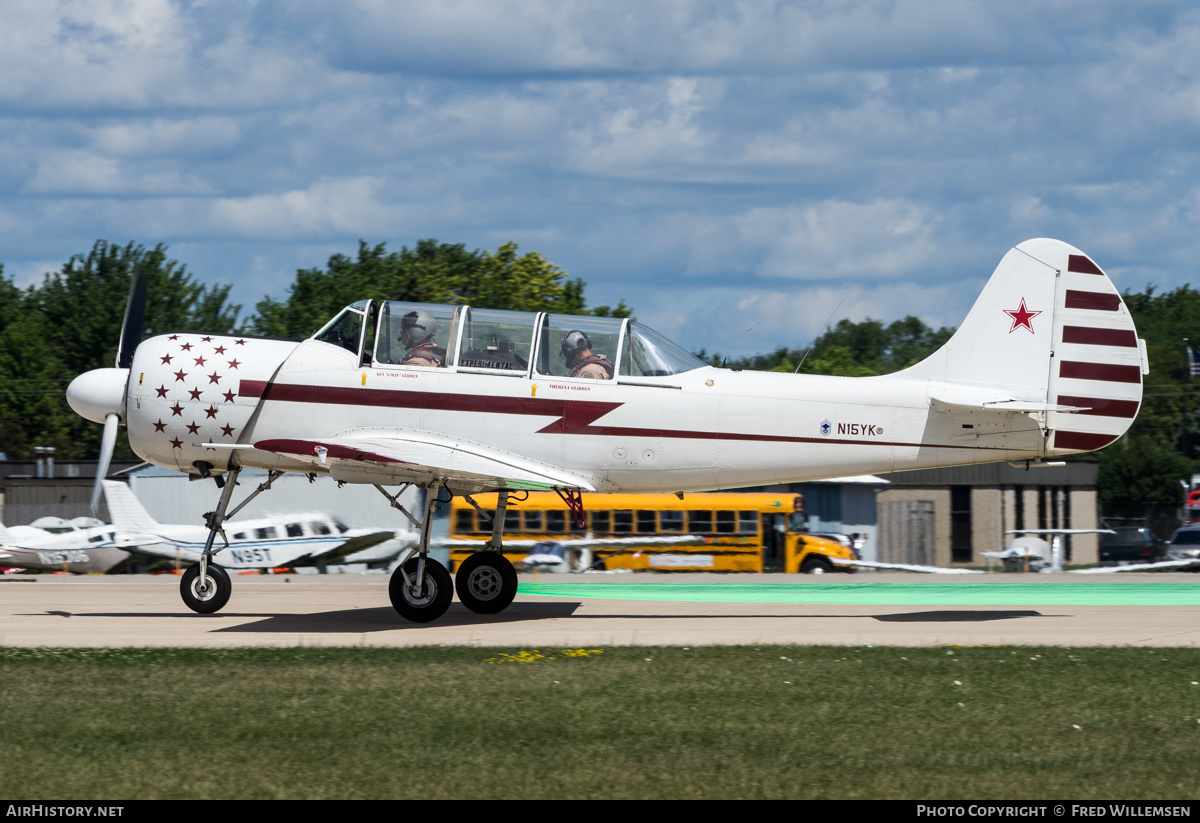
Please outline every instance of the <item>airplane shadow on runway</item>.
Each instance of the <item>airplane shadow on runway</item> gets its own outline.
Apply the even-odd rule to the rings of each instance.
[[[216,632],[282,632],[327,633],[408,630],[417,630],[437,627],[480,626],[571,617],[582,619],[692,620],[697,619],[786,619],[871,618],[884,622],[979,622],[1044,616],[1039,612],[1030,610],[969,611],[933,611],[878,615],[839,615],[821,614],[799,615],[765,614],[743,615],[719,614],[672,614],[658,615],[636,614],[574,614],[581,603],[519,603],[496,615],[473,614],[459,603],[454,603],[444,617],[430,624],[417,624],[406,621],[389,608],[371,608],[344,610],[307,615],[274,615],[255,623],[221,628]]]
[[[1029,617],[1039,617],[1046,616],[1037,611],[1029,610],[978,611],[964,610],[939,610],[931,611],[903,613],[884,615],[875,615],[874,619],[883,622],[981,622]]]
[[[313,614],[268,615],[257,622],[219,628],[215,632],[236,633],[283,633],[292,632],[315,633],[357,633],[377,631],[416,630],[444,627],[493,625],[516,622],[568,617],[579,607],[580,603],[526,603],[514,604],[500,614],[492,615],[475,614],[457,602],[452,604],[444,616],[431,623],[423,624],[408,622],[389,607],[340,610]]]
[[[232,619],[247,621],[233,626],[226,625],[212,630],[217,633],[355,633],[402,630],[419,630],[440,627],[481,626],[572,617],[579,619],[695,620],[700,619],[872,619],[882,622],[982,622],[1048,616],[1034,610],[943,610],[870,615],[862,614],[632,614],[601,613],[578,615],[579,602],[559,602],[515,603],[498,615],[474,614],[456,601],[443,617],[433,623],[421,624],[406,621],[388,607],[346,609],[310,614],[262,614],[227,612],[210,615],[181,612],[151,614],[143,613],[104,613],[82,612],[79,616],[104,617],[178,618],[189,620],[213,620],[225,623]],[[50,611],[42,614],[72,617],[70,612]]]

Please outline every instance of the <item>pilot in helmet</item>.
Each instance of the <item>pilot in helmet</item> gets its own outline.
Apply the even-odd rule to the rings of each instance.
[[[424,367],[445,367],[446,349],[437,345],[435,338],[437,331],[437,321],[428,311],[416,309],[405,314],[401,320],[401,328],[400,341],[407,351],[400,365]]]
[[[591,353],[591,341],[583,331],[571,330],[564,335],[561,342],[561,351],[567,366],[570,370],[567,376],[594,379],[611,379],[614,373],[613,367],[604,355]]]

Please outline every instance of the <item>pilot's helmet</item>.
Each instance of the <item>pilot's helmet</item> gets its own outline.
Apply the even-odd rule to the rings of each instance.
[[[437,333],[437,323],[433,316],[427,311],[420,309],[416,309],[405,314],[401,321],[401,330],[408,333],[409,341],[407,345],[411,347],[428,341]]]
[[[587,335],[583,332],[578,330],[571,330],[564,335],[561,342],[561,352],[566,362],[570,363],[576,353],[582,350],[591,348],[591,342]]]

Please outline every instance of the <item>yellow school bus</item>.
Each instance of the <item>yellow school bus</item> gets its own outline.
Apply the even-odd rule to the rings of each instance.
[[[516,563],[525,558],[534,542],[558,542],[570,556],[573,568],[686,571],[822,573],[834,571],[853,572],[855,567],[839,561],[859,559],[853,548],[838,541],[808,534],[801,494],[740,493],[632,494],[583,494],[584,522],[580,526],[561,498],[554,492],[529,492],[527,497],[511,493],[505,517],[504,536],[505,554]],[[491,537],[497,494],[483,494],[473,497],[482,512],[457,495],[451,505],[449,534],[453,569]]]

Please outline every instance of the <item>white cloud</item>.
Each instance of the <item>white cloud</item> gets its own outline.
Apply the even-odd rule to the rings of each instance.
[[[96,151],[117,156],[152,157],[206,154],[216,151],[226,151],[236,146],[241,136],[241,130],[235,118],[227,116],[210,116],[170,118],[160,116],[147,119],[131,119],[106,121],[92,131],[92,145]]]
[[[212,190],[202,181],[173,167],[175,164],[134,164],[89,152],[68,150],[47,152],[42,155],[40,163],[26,186],[28,192],[41,195],[48,194],[70,195],[93,194],[108,196],[125,195],[207,194]]]
[[[927,207],[900,200],[878,200],[866,204],[832,200],[805,207],[755,208],[734,217],[698,219],[686,273],[703,276],[724,272],[750,274],[768,278],[827,280],[848,277],[863,279],[916,276],[938,251],[933,235],[939,220]]]

